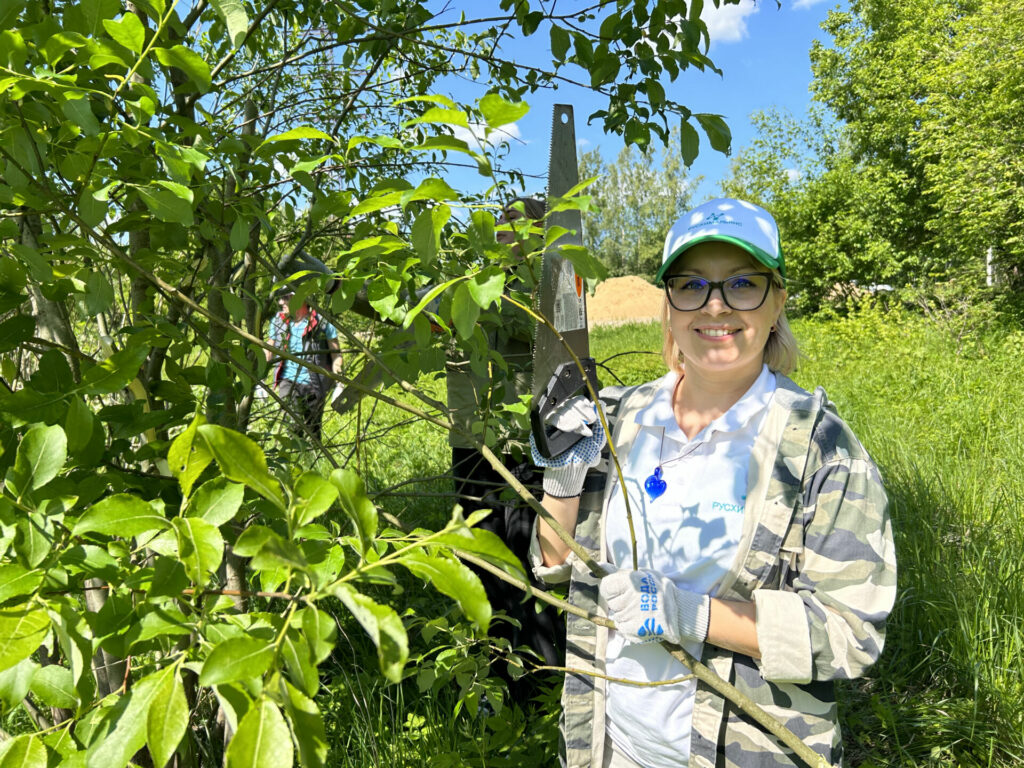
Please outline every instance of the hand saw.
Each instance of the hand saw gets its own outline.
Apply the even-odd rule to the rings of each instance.
[[[585,287],[570,261],[560,254],[565,245],[582,246],[582,222],[579,210],[561,210],[548,215],[546,227],[560,226],[570,231],[546,249],[543,255],[541,279],[535,310],[551,322],[565,343],[542,322],[537,322],[534,341],[531,427],[538,450],[547,459],[562,453],[580,440],[582,435],[558,431],[546,425],[547,417],[565,401],[586,389],[587,379],[597,391],[596,363],[589,353]],[[555,104],[553,112],[548,181],[548,205],[565,195],[579,182],[572,106]],[[582,369],[576,364],[566,346],[581,360]]]

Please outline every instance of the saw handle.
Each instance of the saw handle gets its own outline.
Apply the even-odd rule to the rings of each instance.
[[[586,385],[588,379],[595,393],[598,388],[596,365],[594,358],[586,357],[580,360],[583,370],[586,374],[586,381],[575,362],[571,361],[560,364],[553,374],[538,402],[530,409],[531,427],[538,452],[545,458],[552,458],[566,451],[581,439],[583,435],[573,432],[563,432],[547,424],[547,420],[555,409],[582,391],[589,397]]]

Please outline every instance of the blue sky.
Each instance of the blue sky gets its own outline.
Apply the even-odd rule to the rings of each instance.
[[[810,101],[809,86],[811,79],[809,53],[813,40],[829,41],[820,26],[833,4],[822,0],[784,0],[780,9],[773,0],[745,1],[718,9],[708,0],[703,14],[712,38],[710,57],[723,72],[723,76],[693,69],[681,74],[674,83],[664,82],[667,96],[698,112],[722,113],[732,130],[734,152],[750,142],[754,134],[748,118],[752,113],[775,106],[802,117]],[[583,89],[563,88],[556,92],[542,91],[527,98],[532,110],[513,129],[509,162],[526,173],[543,177],[546,173],[552,104],[559,102],[574,105],[579,152],[599,146],[606,163],[614,159],[623,146],[620,137],[604,134],[597,122],[588,126],[585,118],[601,105],[600,98]],[[702,134],[700,154],[690,173],[706,177],[697,192],[698,199],[717,194],[717,181],[727,175],[729,158],[710,149]],[[517,41],[513,50],[506,49],[517,61],[546,55],[547,34],[538,34],[525,41]],[[452,180],[456,186],[475,191],[487,185],[468,174]],[[466,82],[457,86],[456,98],[473,98],[475,88]],[[539,180],[527,184],[527,193],[541,191],[545,185]],[[479,5],[474,5],[473,14],[482,14]]]

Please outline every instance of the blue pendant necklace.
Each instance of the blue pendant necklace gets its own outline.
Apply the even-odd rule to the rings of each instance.
[[[667,484],[662,478],[662,468],[659,464],[655,469],[653,473],[647,478],[644,484],[645,489],[652,502],[662,495],[663,495],[667,488]]]
[[[665,493],[667,489],[667,484],[663,477],[663,467],[674,462],[681,460],[686,453],[685,448],[683,454],[667,461],[663,461],[663,453],[665,438],[665,433],[663,428],[659,453],[659,459],[658,464],[654,470],[646,479],[644,483],[644,488],[648,495],[651,502],[654,501]]]
[[[679,460],[682,456],[678,457],[667,462],[663,462],[663,453],[665,437],[665,428],[662,429],[661,443],[659,447],[659,459],[658,464],[652,473],[645,479],[644,488],[652,502],[664,494],[667,488],[667,484],[663,478],[663,465]],[[683,380],[681,375],[673,388],[672,397],[672,402],[676,399],[679,387]]]

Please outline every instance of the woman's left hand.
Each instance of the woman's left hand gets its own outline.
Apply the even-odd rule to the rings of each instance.
[[[632,642],[646,643],[664,640],[678,645],[688,641],[702,642],[706,639],[709,625],[710,597],[677,587],[670,579],[655,571],[622,569],[602,578],[599,586],[600,594],[608,608],[608,615],[615,623],[616,629]]]

